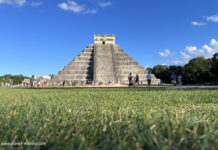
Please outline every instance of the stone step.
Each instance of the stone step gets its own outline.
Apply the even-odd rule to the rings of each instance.
[[[76,65],[76,66],[79,65],[77,66],[89,65],[93,65],[95,63],[92,61],[88,61],[84,62],[80,61],[77,62],[73,61],[68,64],[69,66]]]
[[[93,56],[93,52],[83,52],[78,55],[79,56]]]
[[[64,80],[72,80],[70,81],[79,80],[93,80],[93,77],[90,77],[86,76],[88,77],[83,77],[77,76],[71,77],[63,75],[62,77],[61,75],[59,79]]]
[[[82,51],[85,52],[93,52],[93,48],[86,48]]]
[[[95,46],[92,44],[90,44],[86,47],[89,48],[93,48]]]
[[[91,81],[94,79],[92,78],[72,78],[61,77],[58,79],[64,81],[64,80],[69,82],[70,80],[71,82],[78,81],[83,81],[83,82],[87,81]]]
[[[115,51],[115,53],[124,52],[124,49],[122,48],[116,48]]]
[[[144,71],[144,67],[139,65],[117,65],[117,69],[120,70],[128,70],[129,68],[134,69],[143,69]]]
[[[88,78],[86,77],[92,78],[93,76],[93,74],[78,74],[80,75],[76,74],[61,74],[62,76],[70,78],[77,78],[79,77],[84,78]]]
[[[124,56],[120,55],[115,55],[116,60],[121,60],[130,59],[135,60],[133,58],[129,56],[125,56],[124,54]]]
[[[89,69],[91,70],[66,70],[60,71],[60,73],[69,74],[93,74],[93,69]]]
[[[129,57],[128,53],[123,52],[115,51],[115,55],[119,57],[120,55],[120,57],[124,57],[128,56]]]
[[[131,71],[129,72],[134,71],[145,71],[143,66],[138,65],[138,66],[134,68],[135,67],[127,68],[129,67],[117,66],[117,71]]]
[[[70,66],[66,66],[65,65],[64,70],[88,70],[93,69],[93,66],[89,65],[85,66],[71,65]]]
[[[124,62],[122,61],[126,62],[131,61],[135,61],[130,57],[116,57],[117,62]]]
[[[123,52],[124,52],[124,49],[123,48],[119,48],[118,51]]]
[[[144,70],[127,70],[129,71],[125,70],[118,70],[117,73],[120,74],[128,74],[129,76],[129,73],[136,74],[146,74],[148,73]]]
[[[77,62],[87,62],[95,60],[91,57],[90,58],[86,57],[77,57],[79,56],[75,57],[76,58],[72,61]]]
[[[134,61],[121,61],[117,62],[117,65],[139,65],[138,62]]]

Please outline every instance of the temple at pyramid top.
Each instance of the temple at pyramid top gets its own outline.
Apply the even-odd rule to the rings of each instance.
[[[94,37],[94,44],[115,44],[115,35],[107,35],[101,34],[103,35],[97,34],[95,34]]]
[[[55,85],[65,81],[65,82],[70,83],[75,82],[83,84],[88,82],[99,83],[99,82],[103,83],[124,84],[128,84],[128,77],[129,73],[132,73],[134,77],[137,73],[139,76],[140,83],[145,84],[147,83],[147,77],[148,71],[141,65],[126,53],[123,48],[120,48],[115,42],[115,35],[105,35],[96,34],[94,37],[94,44],[88,44],[88,46],[67,65],[61,70],[58,73],[58,75],[54,76],[52,80],[51,79],[51,84]],[[161,81],[152,75],[152,84],[157,84]],[[145,55],[144,53],[140,55]]]

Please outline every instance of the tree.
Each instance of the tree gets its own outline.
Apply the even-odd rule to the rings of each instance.
[[[215,81],[218,82],[218,53],[215,53],[212,59],[213,65],[212,63],[211,71],[215,76]]]
[[[214,77],[214,76],[210,71],[212,67],[212,59],[206,59],[203,57],[199,57],[194,59],[193,59],[189,61],[189,63],[185,65],[184,72],[185,79],[187,83],[196,84],[202,84],[206,82],[212,81]]]
[[[171,72],[170,74],[169,67],[166,65],[156,65],[158,66],[154,66],[152,70],[152,72],[156,77],[160,79],[165,83],[169,83],[170,82],[170,78]]]
[[[15,75],[7,74],[5,75],[0,77],[0,82],[7,83],[11,82],[10,81],[11,78],[13,80],[13,84],[17,85],[18,84],[23,83],[21,82],[25,79],[23,78],[29,78],[22,75]]]

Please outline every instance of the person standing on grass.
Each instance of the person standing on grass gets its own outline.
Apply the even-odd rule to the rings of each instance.
[[[10,81],[10,87],[13,87],[13,79],[10,79],[9,83]]]
[[[148,72],[147,77],[147,82],[150,87],[151,84],[151,76],[150,72]]]
[[[182,75],[179,75],[178,78],[178,85],[182,85]]]
[[[63,82],[63,88],[65,85],[65,79]]]
[[[139,77],[137,73],[136,78],[136,84],[139,85]]]
[[[133,86],[132,73],[130,73],[128,77],[129,83],[129,87],[132,86]]]
[[[176,87],[177,82],[177,80],[176,82],[177,77],[174,72],[173,72],[170,78],[171,78],[171,83],[175,85]]]
[[[4,87],[4,83],[2,81],[1,83],[1,87]]]

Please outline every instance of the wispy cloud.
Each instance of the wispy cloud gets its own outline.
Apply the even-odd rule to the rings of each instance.
[[[88,9],[83,13],[88,14],[96,14],[98,10],[96,9]]]
[[[26,0],[0,0],[0,4],[4,4],[13,5],[20,7],[24,5],[26,2]]]
[[[165,49],[167,50],[162,51],[164,52],[160,52],[157,54],[161,57],[171,57],[175,56],[175,53],[171,53],[169,49]]]
[[[205,26],[206,24],[207,23],[201,22],[192,21],[191,24],[194,26]]]
[[[112,2],[108,1],[109,2],[100,2],[99,5],[101,7],[108,7],[112,5]]]
[[[81,12],[85,10],[85,7],[76,3],[75,1],[68,1],[66,2],[65,2],[58,4],[58,8],[59,7],[64,10],[67,11],[71,11],[75,13],[77,13]]]
[[[58,4],[58,7],[66,11],[71,11],[75,13],[91,14],[96,14],[98,10],[97,8],[89,8],[85,5],[78,4],[77,2],[71,0],[67,0],[69,1]]]
[[[217,14],[210,16],[206,17],[207,22],[208,21],[211,21],[217,23],[218,21],[218,14]]]
[[[176,59],[178,60],[174,60],[171,62],[175,65],[183,65],[189,62],[190,59],[191,61],[192,57],[184,52],[180,51],[180,58]]]
[[[216,14],[211,16],[203,17],[204,19],[204,21],[198,21],[200,22],[196,21],[192,21],[191,24],[191,25],[196,26],[206,26],[207,25],[206,21],[209,22],[211,22],[218,23],[218,13]]]
[[[44,4],[42,3],[44,2],[32,2],[31,5],[33,7],[38,7]]]

